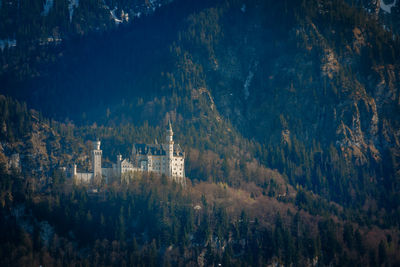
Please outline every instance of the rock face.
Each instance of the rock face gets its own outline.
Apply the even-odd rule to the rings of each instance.
[[[276,23],[261,20],[264,13],[271,14],[275,12],[260,4],[256,7],[249,4],[236,22],[227,27],[226,22],[228,18],[220,15],[214,19],[221,34],[214,36],[210,33],[212,42],[201,44],[209,51],[213,51],[210,61],[199,59],[200,64],[205,67],[206,77],[215,101],[216,108],[233,122],[246,135],[267,143],[289,143],[293,137],[309,145],[315,140],[325,146],[333,143],[350,160],[360,166],[382,161],[382,153],[389,149],[399,150],[398,141],[399,124],[395,115],[399,110],[399,67],[397,43],[388,35],[379,33],[388,47],[381,47],[374,39],[375,32],[384,30],[369,14],[367,24],[355,22],[346,25],[324,19],[336,12],[327,4],[320,4],[315,8],[317,13],[298,24],[296,22],[286,29],[282,26],[277,29]],[[365,6],[374,14],[380,14],[380,1],[370,1]],[[354,10],[347,14],[349,20],[353,14]],[[206,16],[213,16],[211,9]],[[281,32],[286,30],[288,34],[283,36]],[[376,58],[381,58],[381,63],[376,62]],[[340,8],[351,8],[343,4]],[[189,26],[196,29],[198,25]],[[190,43],[189,39],[184,41]]]
[[[378,16],[381,6],[381,1],[383,0],[369,0],[368,2],[367,0],[366,7],[369,11],[370,10],[371,13],[377,16]]]
[[[366,0],[364,1],[358,0],[355,1],[355,4],[362,6],[367,12],[371,14],[376,18],[378,18],[381,7],[381,1],[383,0]],[[351,1],[347,1],[350,3],[351,5]]]
[[[362,1],[358,0],[359,1],[355,1],[356,4],[364,8],[369,14],[373,15],[374,18],[378,19],[385,24],[387,28],[391,28],[395,32],[398,34],[400,31],[400,0],[367,0]],[[347,1],[350,3],[351,5],[351,1]]]

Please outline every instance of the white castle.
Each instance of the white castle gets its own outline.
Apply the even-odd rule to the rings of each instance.
[[[112,178],[119,178],[128,181],[135,172],[153,172],[170,177],[180,184],[185,184],[185,178],[184,160],[185,154],[179,144],[174,144],[173,137],[173,131],[170,123],[169,123],[165,144],[134,144],[133,147],[131,160],[123,159],[121,155],[117,155],[117,160],[115,164],[112,164],[112,168],[102,168],[102,156],[101,143],[99,140],[94,142],[92,153],[92,160],[93,172],[83,173],[77,172],[76,164],[74,164],[70,173],[76,183],[89,183],[99,181],[108,181]]]

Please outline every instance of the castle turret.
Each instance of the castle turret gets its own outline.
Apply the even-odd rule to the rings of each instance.
[[[74,164],[73,163],[72,172],[71,174],[73,178],[76,177],[77,173],[77,166],[78,165]]]
[[[96,140],[98,141],[95,141],[93,147],[94,145],[94,150],[100,150],[101,143],[100,140]]]
[[[174,145],[173,136],[173,132],[170,120],[169,122],[169,126],[168,126],[166,139],[168,148],[167,153],[168,172],[168,176],[172,176],[173,160],[173,153]]]
[[[168,126],[166,140],[168,144],[172,144],[171,143],[173,144],[173,132],[171,124],[171,123],[169,120]]]
[[[102,151],[100,148],[101,142],[98,140],[94,142],[93,147],[92,156],[93,174],[94,179],[96,179],[97,180],[102,178],[102,169],[101,165],[102,155]]]

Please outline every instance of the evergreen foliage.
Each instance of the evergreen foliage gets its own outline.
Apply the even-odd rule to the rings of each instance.
[[[16,39],[17,47],[5,47],[0,53],[0,92],[8,96],[0,96],[0,175],[1,225],[4,230],[0,237],[0,265],[97,265],[171,266],[180,265],[263,265],[268,264],[299,265],[398,265],[400,209],[399,180],[399,95],[400,45],[398,36],[383,28],[381,23],[349,1],[335,0],[257,1],[176,1],[157,10],[154,14],[117,27],[99,1],[81,1],[70,22],[67,0],[55,0],[48,16],[41,16],[43,1],[2,2],[0,9],[0,39]],[[90,169],[91,140],[102,139],[106,165],[120,153],[129,157],[133,143],[148,143],[164,139],[164,126],[169,119],[173,121],[176,138],[186,152],[187,188],[182,188],[165,177],[144,174],[125,186],[118,181],[95,188],[74,186],[61,168],[77,162],[80,169]],[[21,170],[11,168],[10,159],[13,152],[21,155]],[[131,1],[104,1],[108,6],[126,10]],[[39,43],[50,36],[63,39],[61,44]]]

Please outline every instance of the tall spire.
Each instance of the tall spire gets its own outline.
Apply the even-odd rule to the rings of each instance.
[[[174,153],[174,149],[173,132],[171,124],[171,121],[169,120],[168,124],[167,134],[166,138],[168,150],[167,151],[167,167],[168,171],[167,174],[172,177],[173,171],[173,163]]]
[[[167,133],[166,139],[168,144],[173,144],[173,133],[172,126],[170,121],[169,119]]]
[[[172,128],[170,118],[168,121],[168,128],[169,126],[168,131],[170,131],[172,132]]]

